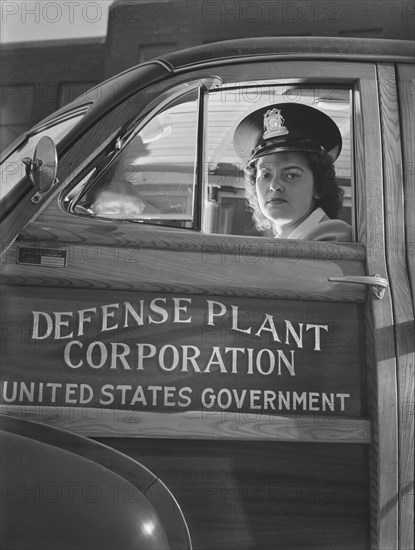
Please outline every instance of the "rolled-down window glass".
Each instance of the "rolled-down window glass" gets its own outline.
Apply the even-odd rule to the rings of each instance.
[[[166,226],[193,227],[195,204],[195,174],[197,143],[198,105],[198,90],[194,90],[182,96],[153,117],[139,132],[134,135],[116,158],[84,186],[84,190],[72,208],[75,213],[101,218],[153,223]]]

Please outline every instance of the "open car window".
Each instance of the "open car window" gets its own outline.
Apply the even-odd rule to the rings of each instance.
[[[208,96],[207,149],[207,200],[205,208],[205,228],[212,233],[243,235],[260,235],[253,223],[251,214],[245,198],[245,184],[243,171],[244,167],[243,162],[236,154],[233,144],[234,130],[244,118],[254,111],[278,103],[293,102],[311,106],[322,111],[334,120],[341,132],[343,144],[341,153],[335,164],[337,182],[343,188],[344,196],[341,218],[348,223],[352,224],[352,201],[351,192],[352,168],[350,142],[351,124],[351,93],[349,89],[268,85],[264,83],[247,83],[244,85],[219,88],[210,92]]]

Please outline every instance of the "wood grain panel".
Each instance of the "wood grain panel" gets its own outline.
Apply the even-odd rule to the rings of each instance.
[[[330,417],[364,418],[367,414],[365,390],[365,352],[361,335],[364,329],[361,307],[355,304],[322,303],[244,298],[223,298],[208,300],[205,295],[187,297],[114,291],[57,289],[17,286],[6,289],[10,291],[2,304],[4,327],[2,354],[2,399],[5,404],[78,407],[87,421],[99,409],[121,409],[131,411],[128,422],[141,417],[140,412],[213,411],[211,427],[238,429],[238,423],[265,436],[272,431],[273,420],[283,416],[300,419],[307,416],[317,422],[305,421],[311,432],[315,428],[336,428],[336,421]],[[176,423],[172,419],[155,415],[154,428],[159,430],[164,419],[167,423],[165,431]],[[203,414],[199,419],[201,426],[191,426],[191,430],[205,431]],[[320,425],[321,416],[326,415],[331,421]],[[151,421],[143,425],[149,436]],[[290,328],[299,333],[294,342]],[[184,436],[176,429],[171,435]],[[291,438],[289,420],[285,425]],[[275,328],[270,334],[267,323]],[[284,367],[281,357],[288,360]]]
[[[363,245],[356,243],[312,242],[254,237],[240,237],[229,235],[202,234],[196,231],[171,228],[161,228],[160,226],[130,222],[106,221],[73,215],[63,211],[55,199],[39,218],[31,223],[20,236],[21,241],[41,241],[52,246],[56,243],[91,245],[105,245],[118,247],[152,248],[183,251],[219,252],[225,259],[227,255],[278,257],[294,259],[311,259],[315,260],[340,259],[359,261],[365,260],[365,250]]]
[[[308,417],[299,415],[293,417],[262,414],[255,415],[227,412],[193,411],[165,413],[119,410],[91,409],[90,410],[57,406],[41,407],[14,405],[1,405],[0,409],[1,413],[19,418],[53,425],[89,437],[176,438],[201,440],[212,439],[243,441],[287,441],[333,443],[352,443],[367,444],[371,443],[371,422],[365,419],[330,417],[319,415]]]
[[[403,166],[403,188],[405,200],[404,203],[406,232],[405,230],[406,258],[411,284],[412,300],[413,306],[415,311],[415,133],[413,121],[415,117],[415,70],[414,66],[397,65],[398,80],[400,105],[399,105],[401,117],[400,121],[401,125]]]
[[[398,371],[397,375],[399,403],[399,531],[399,549],[408,550],[414,548],[413,488],[414,456],[414,419],[410,409],[414,393],[414,367],[415,363],[414,342],[414,322],[409,279],[406,269],[405,242],[405,218],[403,198],[404,192],[402,175],[403,171],[401,152],[401,140],[397,90],[397,83],[395,79],[395,69],[393,65],[382,65],[378,67],[382,130],[384,144],[383,151],[387,245],[387,257],[389,276],[393,300]],[[405,213],[413,220],[415,211]]]
[[[366,316],[367,337],[369,390],[370,402],[370,416],[373,421],[373,439],[371,463],[372,548],[398,548],[398,516],[396,504],[396,497],[398,488],[397,421],[396,366],[392,310],[390,293],[386,292],[383,300],[372,300]],[[380,131],[380,113],[376,99],[378,95],[376,80],[360,80],[360,89],[355,99],[356,159],[356,193],[359,206],[357,222],[359,241],[365,244],[367,252],[367,265],[370,274],[377,273],[384,277],[388,274],[385,258],[384,208],[382,160],[382,147]]]
[[[68,251],[68,266],[62,269],[38,265],[15,264],[18,246],[39,247],[39,243],[20,241],[9,249],[2,265],[3,282],[9,284],[60,287],[116,289],[139,289],[144,291],[173,292],[189,294],[207,294],[276,297],[288,299],[322,300],[348,302],[362,302],[366,300],[367,290],[364,285],[336,283],[329,282],[327,278],[348,275],[365,275],[363,262],[301,259],[274,256],[272,247],[268,252],[265,247],[259,256],[237,252],[222,254],[212,250],[184,251],[143,248],[111,247],[94,245],[62,247]]]

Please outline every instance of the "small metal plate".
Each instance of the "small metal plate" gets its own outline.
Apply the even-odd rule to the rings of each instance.
[[[19,247],[17,255],[17,263],[20,264],[35,265],[51,267],[66,267],[67,261],[67,251],[62,249],[55,249],[31,247]]]

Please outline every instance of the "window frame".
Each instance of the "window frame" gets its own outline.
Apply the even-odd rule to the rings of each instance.
[[[359,85],[374,68],[375,64],[365,61],[343,61],[339,62],[329,61],[322,63],[317,61],[296,59],[292,61],[265,61],[223,64],[217,67],[215,73],[209,67],[209,72],[205,69],[192,70],[187,73],[181,72],[164,83],[150,86],[145,92],[154,98],[137,113],[136,103],[141,104],[140,96],[144,91],[140,91],[131,100],[126,102],[123,115],[124,124],[104,141],[100,142],[100,147],[83,160],[68,177],[63,178],[58,194],[58,203],[61,210],[68,212],[63,203],[63,195],[76,186],[74,182],[99,155],[116,139],[124,137],[133,130],[139,131],[164,105],[171,101],[175,92],[180,94],[181,90],[187,90],[192,82],[205,84],[208,91],[213,87],[230,83],[233,85],[248,81],[264,80],[263,73],[279,72],[279,78],[272,81],[279,85],[298,85],[305,86],[311,83],[327,86],[347,87],[353,90],[353,97],[360,94]],[[154,243],[154,239],[163,241],[163,235],[185,231],[185,233],[193,232],[199,235],[201,250],[210,239],[210,234],[204,234],[200,231],[140,223],[140,234],[144,240]],[[104,220],[106,224],[112,223],[118,231],[124,233],[127,241],[136,241],[136,224],[129,224]],[[352,213],[354,218],[355,240],[349,244],[358,244],[360,231],[357,211],[356,197],[352,197],[353,204]],[[357,167],[353,155],[352,190],[358,185]],[[70,213],[70,217],[77,216],[95,224],[100,222],[98,218],[89,218]],[[242,237],[235,235],[226,235],[227,242],[236,241]],[[363,130],[355,132],[360,141],[363,137]],[[356,106],[353,105],[353,121],[356,117]],[[257,237],[242,236],[247,239],[257,239]],[[213,239],[220,235],[211,234]],[[353,133],[357,129],[352,125]],[[359,148],[363,151],[363,143]]]

